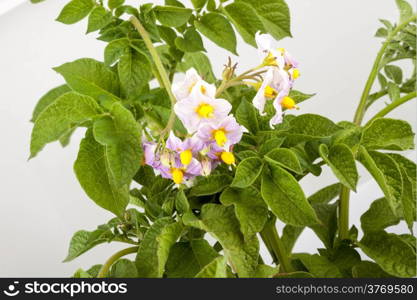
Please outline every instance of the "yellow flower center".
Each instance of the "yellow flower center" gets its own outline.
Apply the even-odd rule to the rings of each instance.
[[[292,76],[294,80],[298,78],[299,78],[300,74],[299,69],[296,68],[294,69],[293,70]]]
[[[221,147],[222,147],[226,144],[227,140],[227,138],[226,133],[224,129],[213,130],[213,136],[217,144]]]
[[[202,93],[202,94],[206,94],[207,90],[205,86],[201,85],[200,89]]]
[[[193,157],[192,155],[192,151],[190,150],[186,150],[180,153],[180,159],[182,164],[185,165],[189,165],[191,162]]]
[[[287,109],[294,109],[294,108],[298,109],[298,107],[293,99],[287,96],[283,98],[281,102],[281,106]]]
[[[196,110],[196,111],[200,118],[209,118],[213,117],[214,109],[214,107],[208,104],[204,103],[203,103],[201,104],[200,104]]]
[[[267,56],[265,58],[263,64],[265,66],[278,66],[276,59],[276,58],[270,51]]]
[[[221,157],[222,161],[228,165],[236,164],[235,163],[235,158],[233,154],[234,153],[228,152],[222,152]]]
[[[181,169],[175,168],[174,167],[171,171],[172,175],[172,180],[173,178],[174,183],[179,184],[183,183],[184,173]]]
[[[286,50],[284,49],[286,48],[278,48],[278,51],[283,55],[284,55]]]
[[[270,86],[268,86],[265,88],[264,95],[267,98],[273,99],[277,97],[278,93],[275,89]]]

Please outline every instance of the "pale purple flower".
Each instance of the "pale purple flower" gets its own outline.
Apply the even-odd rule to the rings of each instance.
[[[200,94],[198,95],[197,93],[179,102],[177,102],[174,107],[174,111],[185,127],[190,134],[191,134],[197,131],[200,125],[208,122],[213,123],[218,122],[222,120],[228,115],[232,108],[231,104],[227,101],[223,99],[216,99]]]
[[[208,143],[213,142],[217,143],[218,146],[223,147],[229,146],[238,143],[241,139],[244,131],[245,131],[243,127],[237,123],[236,119],[231,115],[225,118],[217,123],[206,123],[200,126],[198,130],[197,135],[200,139]]]

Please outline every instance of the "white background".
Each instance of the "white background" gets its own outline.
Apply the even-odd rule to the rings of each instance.
[[[72,170],[82,132],[78,131],[69,147],[63,149],[57,144],[48,145],[36,158],[28,162],[30,133],[32,125],[29,121],[36,102],[45,92],[64,81],[50,68],[81,57],[103,58],[104,42],[96,41],[94,34],[84,35],[86,28],[85,21],[71,27],[53,21],[67,0],[49,0],[36,6],[27,2],[2,15],[12,2],[24,1],[0,0],[0,194],[0,275],[5,277],[42,276],[69,276],[79,267],[87,268],[93,264],[100,263],[123,245],[103,245],[86,254],[74,262],[62,264],[72,233],[80,229],[92,230],[99,224],[104,223],[112,216],[96,206],[87,198],[77,182]],[[356,0],[346,1],[324,0],[288,0],[291,11],[293,39],[286,39],[278,44],[287,48],[301,63],[302,78],[297,82],[296,88],[307,93],[316,92],[317,96],[301,107],[300,113],[320,113],[336,121],[351,120],[366,79],[381,41],[372,37],[379,26],[378,18],[397,20],[397,12],[394,0]],[[373,200],[382,195],[379,189],[368,178],[361,167],[361,196],[353,195],[351,203],[351,221],[359,227],[359,218]],[[302,183],[307,195],[337,180],[327,169],[320,178],[308,177]],[[238,60],[241,70],[253,66],[257,57],[256,50],[240,42],[238,50],[241,56]],[[313,251],[323,245],[307,230],[296,244],[296,251]],[[228,54],[207,42],[207,49],[218,75]],[[390,115],[416,124],[415,103],[409,103]],[[403,232],[407,231],[403,225],[392,230]],[[384,106],[383,100],[375,111]],[[414,158],[414,153],[408,153],[409,157]]]

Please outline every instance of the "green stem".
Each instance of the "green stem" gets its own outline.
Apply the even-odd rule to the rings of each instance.
[[[413,92],[406,95],[405,96],[394,101],[388,105],[374,116],[371,120],[368,121],[367,125],[371,123],[373,121],[378,118],[381,118],[385,116],[399,106],[417,97],[417,92]]]
[[[135,253],[138,251],[138,247],[129,247],[131,248],[127,248],[120,251],[111,256],[103,265],[100,270],[97,276],[97,278],[105,278],[107,275],[111,266],[120,258],[129,254]]]
[[[172,108],[170,117],[166,127],[160,135],[162,136],[170,132],[175,122],[176,117],[173,108],[176,102],[176,98],[173,94],[170,80],[157,51],[154,46],[150,38],[148,33],[139,20],[139,19],[134,16],[131,16],[130,21],[142,37],[145,44],[150,53],[156,67],[158,75],[157,77],[165,88],[170,99]]]
[[[383,45],[378,53],[371,71],[362,94],[357,110],[355,114],[354,121],[355,124],[359,125],[361,124],[366,110],[366,106],[367,100],[375,80],[377,76],[379,71],[380,63],[385,53],[385,51],[389,44],[396,35],[401,31],[411,22],[417,20],[415,15],[410,18],[401,24],[396,27],[387,38]]]
[[[376,78],[380,69],[380,65],[381,61],[384,57],[385,51],[392,39],[410,23],[416,20],[417,16],[414,15],[401,24],[396,27],[387,38],[383,45],[378,53],[362,94],[358,107],[355,114],[353,122],[357,125],[361,125],[366,111],[368,99],[370,93]],[[339,238],[343,240],[349,238],[349,208],[350,190],[346,187],[343,186],[341,190],[339,201]]]
[[[349,209],[350,191],[349,189],[343,186],[341,190],[339,201],[339,237],[342,241],[343,240],[349,239]]]
[[[217,90],[215,96],[218,97],[230,87],[239,84],[243,84],[245,83],[241,81],[255,75],[259,75],[265,72],[266,71],[263,71],[255,72],[265,67],[266,66],[262,65],[259,66],[251,69],[243,73],[236,77],[229,80],[223,80]]]
[[[266,243],[268,249],[270,247],[275,256],[279,261],[280,267],[280,272],[289,273],[293,271],[293,267],[292,266],[284,245],[281,240],[278,233],[275,225],[275,221],[269,221],[265,226],[261,234],[261,235]]]

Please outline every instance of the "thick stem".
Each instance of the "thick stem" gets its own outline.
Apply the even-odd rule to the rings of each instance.
[[[265,226],[261,234],[261,236],[264,240],[266,242],[267,248],[271,248],[272,251],[275,256],[273,257],[275,261],[275,257],[278,258],[280,266],[280,272],[287,273],[292,272],[293,268],[292,266],[284,245],[281,240],[278,233],[274,222],[268,222]]]
[[[401,24],[396,27],[391,33],[383,44],[379,52],[378,53],[371,71],[362,94],[358,107],[355,114],[353,122],[357,125],[361,125],[366,111],[368,99],[370,93],[376,78],[380,69],[380,65],[381,61],[384,57],[385,51],[392,39],[410,23],[416,20],[417,16],[414,15]],[[343,186],[341,190],[339,201],[339,238],[343,240],[349,238],[349,206],[350,190],[346,187]]]
[[[405,103],[417,97],[417,92],[413,92],[406,95],[405,96],[394,101],[388,105],[374,116],[371,120],[369,120],[367,124],[369,124],[378,118],[381,118],[385,116],[396,108]]]
[[[349,239],[349,209],[350,191],[349,189],[343,186],[340,194],[339,203],[339,237],[342,241],[343,240]]]
[[[173,107],[176,103],[176,99],[172,91],[171,82],[167,72],[166,71],[160,58],[159,55],[152,42],[147,31],[145,29],[139,20],[139,19],[134,16],[130,17],[130,21],[139,33],[143,39],[146,46],[150,53],[156,67],[157,72],[159,76],[156,76],[162,84],[166,91],[170,99],[172,108],[170,117],[166,127],[161,134],[161,136],[165,135],[171,131],[175,121],[176,116]]]
[[[105,278],[107,275],[109,271],[111,266],[120,258],[129,254],[135,253],[138,251],[138,247],[129,247],[131,248],[127,248],[120,251],[111,256],[103,265],[100,270],[97,276],[97,278]]]

